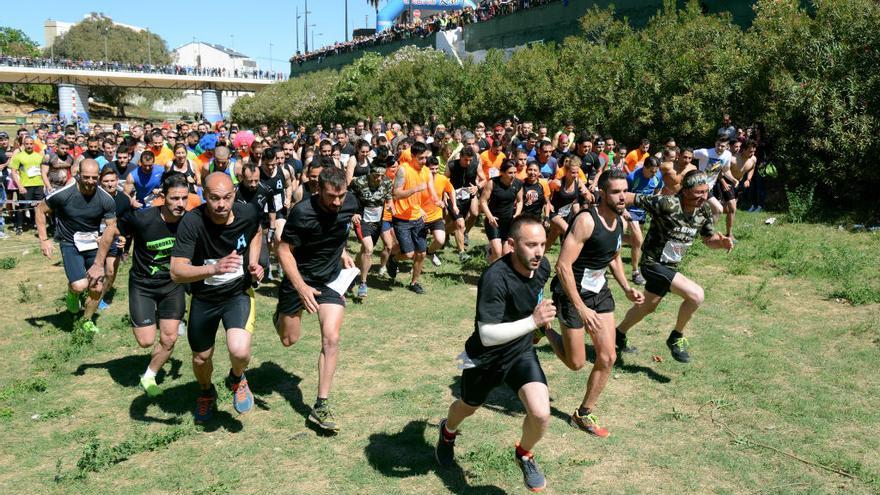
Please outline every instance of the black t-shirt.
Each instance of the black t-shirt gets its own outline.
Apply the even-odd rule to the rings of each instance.
[[[489,198],[488,205],[489,209],[498,219],[507,221],[511,220],[515,212],[515,207],[517,195],[522,188],[523,183],[518,179],[514,178],[509,186],[503,184],[500,176],[492,179],[492,191]]]
[[[512,254],[507,254],[491,265],[479,279],[474,333],[466,340],[465,349],[468,356],[478,367],[484,368],[505,369],[532,346],[533,335],[529,333],[518,339],[496,346],[484,346],[479,338],[478,323],[491,324],[514,322],[530,316],[543,298],[545,284],[550,277],[551,269],[549,261],[544,257],[538,269],[534,271],[531,278],[523,276],[513,268]]]
[[[129,196],[118,190],[115,195],[111,195],[114,201],[116,217],[121,220],[131,209],[131,205]]]
[[[193,296],[209,302],[220,302],[243,293],[251,286],[251,277],[247,267],[251,242],[259,228],[259,218],[257,210],[249,205],[236,202],[231,209],[235,219],[229,225],[217,225],[210,220],[204,204],[186,214],[180,223],[172,256],[190,259],[193,266],[202,266],[211,264],[235,251],[243,257],[241,270],[235,273],[213,276],[201,281],[193,282],[191,288]]]
[[[543,218],[543,210],[546,203],[546,199],[544,193],[544,187],[540,182],[536,182],[532,184],[523,183],[523,203],[522,214],[526,214],[535,216],[539,218]]]
[[[478,157],[473,157],[468,164],[462,163],[463,158],[450,161],[447,166],[450,171],[450,181],[454,189],[458,190],[464,187],[469,187],[477,182],[478,174],[478,169],[480,165],[480,161]]]
[[[253,190],[249,189],[241,183],[237,185],[236,202],[240,203],[253,205],[261,218],[261,223],[264,228],[268,228],[268,217],[263,212],[275,212],[274,203],[272,200],[273,191],[263,182],[258,182],[257,187]]]
[[[84,196],[79,190],[75,181],[54,192],[45,199],[47,205],[55,212],[56,224],[55,238],[63,245],[76,245],[75,236],[80,240],[80,246],[85,246],[87,237],[96,235],[100,231],[101,221],[116,217],[116,207],[114,199],[105,191],[97,186],[95,193],[88,197]]]
[[[582,158],[581,169],[589,181],[593,181],[597,173],[602,167],[599,155],[593,151],[586,153]]]
[[[133,236],[132,267],[130,271],[130,279],[140,287],[157,288],[172,283],[170,276],[170,260],[175,243],[175,237],[179,226],[182,220],[172,223],[166,223],[162,217],[160,207],[148,207],[148,208],[132,211],[119,218],[118,223],[119,231],[123,236]]]
[[[319,205],[320,196],[314,194],[293,207],[280,238],[293,246],[295,258],[299,272],[304,281],[310,284],[324,284],[332,281],[337,277],[342,268],[340,257],[347,240],[352,216],[358,212],[358,204],[355,195],[347,192],[341,210],[337,213],[330,213],[323,210]],[[283,284],[290,285],[290,281],[285,278]]]
[[[266,185],[271,191],[271,196],[274,209],[270,210],[266,208],[262,209],[263,213],[268,213],[272,211],[282,215],[286,214],[286,209],[284,204],[285,196],[285,190],[287,186],[287,182],[282,171],[276,167],[274,176],[270,177],[260,167],[260,179],[261,183]]]
[[[285,161],[285,165],[287,166],[289,170],[293,171],[297,176],[301,173],[303,169],[303,165],[301,161],[295,158],[291,157],[291,158]]]

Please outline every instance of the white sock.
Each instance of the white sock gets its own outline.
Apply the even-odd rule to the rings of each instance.
[[[154,371],[148,366],[143,376],[145,378],[153,378],[156,376],[157,372]]]

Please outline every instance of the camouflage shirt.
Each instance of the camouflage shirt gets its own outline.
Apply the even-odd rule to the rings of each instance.
[[[392,180],[385,176],[382,176],[378,187],[374,189],[370,187],[369,176],[365,175],[352,180],[350,187],[351,191],[357,199],[361,209],[362,215],[366,217],[366,210],[373,208],[377,208],[384,209],[385,202],[392,199]],[[379,220],[365,219],[363,221],[372,222],[381,221],[381,214]]]
[[[633,205],[647,211],[651,217],[651,223],[642,248],[642,264],[660,263],[674,268],[678,265],[698,234],[702,237],[711,237],[715,233],[710,205],[705,203],[691,214],[686,214],[682,209],[679,196],[652,196],[636,194]]]

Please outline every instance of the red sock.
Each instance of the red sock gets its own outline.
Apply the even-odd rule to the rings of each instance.
[[[442,432],[445,439],[451,441],[455,440],[456,436],[456,433],[451,432],[447,429],[445,425],[444,425],[442,429]]]
[[[518,458],[525,457],[532,457],[532,453],[531,452],[524,449],[517,443],[516,446],[516,455]]]

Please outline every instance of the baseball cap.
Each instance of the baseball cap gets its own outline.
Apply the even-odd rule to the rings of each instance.
[[[0,131],[0,138],[7,138],[9,137],[8,133],[4,131]]]

